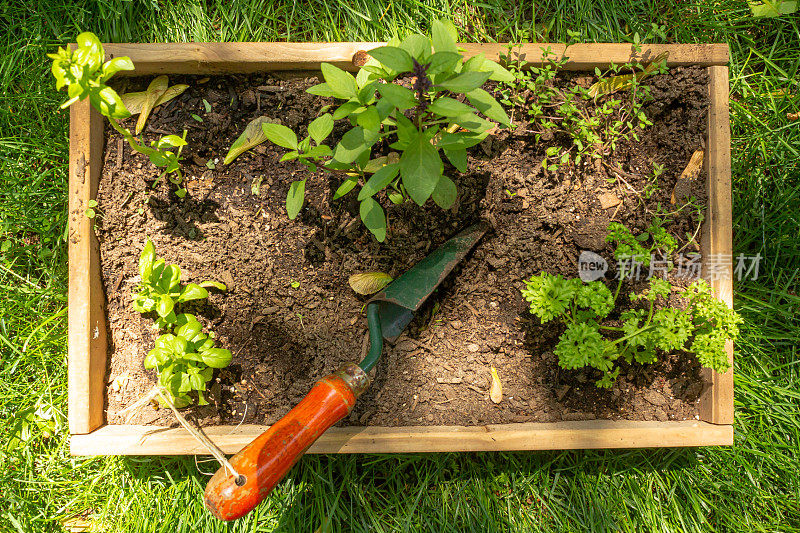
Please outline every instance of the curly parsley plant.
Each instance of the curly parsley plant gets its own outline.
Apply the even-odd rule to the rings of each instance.
[[[596,383],[598,387],[610,388],[620,372],[614,363],[621,358],[630,363],[648,364],[656,362],[658,352],[686,351],[695,355],[703,366],[719,372],[726,372],[730,366],[725,348],[726,341],[738,337],[739,315],[713,296],[711,289],[705,281],[699,280],[677,294],[687,302],[686,309],[664,308],[656,309],[656,303],[667,298],[674,289],[666,279],[651,277],[648,288],[640,292],[632,292],[629,297],[631,302],[640,306],[620,313],[613,325],[607,319],[614,311],[623,282],[631,277],[634,262],[648,267],[656,251],[668,257],[676,250],[676,242],[664,227],[661,219],[656,218],[642,234],[634,236],[625,225],[614,222],[610,224],[606,241],[615,245],[614,256],[618,261],[632,263],[628,268],[619,267],[617,287],[614,293],[601,281],[584,282],[577,278],[567,279],[544,272],[525,281],[526,288],[521,291],[533,313],[544,323],[556,320],[567,325],[554,351],[562,368],[569,369],[592,367],[602,372],[602,376]]]
[[[634,361],[643,364],[656,362],[658,350],[665,352],[684,350],[695,355],[703,366],[719,372],[726,372],[730,366],[725,348],[726,341],[737,337],[740,318],[736,312],[714,297],[708,284],[701,279],[679,294],[688,301],[688,309],[654,308],[658,299],[667,297],[672,289],[671,283],[659,278],[651,278],[649,288],[639,293],[630,294],[632,302],[645,302],[645,307],[625,311],[619,316],[622,326],[611,326],[604,322],[615,308],[616,299],[602,281],[582,282],[579,278],[567,279],[544,272],[525,281],[526,288],[521,291],[530,306],[530,312],[539,317],[542,323],[557,321],[565,323],[566,327],[554,351],[562,368],[569,369],[592,367],[602,372],[602,377],[595,383],[599,387],[610,388],[620,372],[614,363],[621,358],[630,363]]]

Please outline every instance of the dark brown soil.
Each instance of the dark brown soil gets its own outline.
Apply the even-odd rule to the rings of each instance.
[[[679,420],[697,418],[697,399],[702,389],[698,364],[686,354],[662,355],[655,366],[624,365],[618,382],[610,391],[595,388],[595,371],[562,371],[552,351],[562,330],[549,324],[543,328],[528,311],[519,291],[523,279],[542,271],[576,277],[579,252],[591,249],[611,261],[611,250],[604,240],[609,220],[621,221],[638,232],[646,228],[659,204],[675,212],[669,198],[693,151],[704,146],[708,82],[703,69],[680,68],[648,80],[655,98],[646,111],[655,124],[643,133],[640,142],[623,143],[614,155],[577,173],[548,174],[540,167],[548,142],[537,142],[524,123],[512,133],[501,131],[471,151],[469,172],[445,171],[457,181],[460,196],[456,206],[445,212],[430,203],[423,209],[410,204],[395,206],[382,198],[390,225],[387,241],[380,245],[360,223],[355,195],[331,201],[340,179],[320,171],[308,176],[306,207],[295,221],[288,220],[283,203],[291,180],[309,173],[298,162],[277,162],[284,150],[266,142],[226,167],[220,162],[247,122],[258,115],[270,115],[304,135],[306,126],[329,101],[303,92],[317,79],[282,80],[263,75],[203,79],[172,77],[171,83],[187,82],[192,87],[180,97],[154,111],[144,133],[145,140],[188,129],[184,166],[189,195],[181,201],[166,182],[150,187],[159,171],[109,131],[100,191],[98,228],[109,322],[108,422],[123,423],[117,413],[152,387],[156,376],[141,365],[157,334],[151,317],[142,317],[131,308],[131,289],[136,286],[138,257],[146,237],[154,241],[158,255],[182,267],[184,282],[211,279],[227,283],[229,290],[189,307],[235,356],[229,368],[219,371],[211,389],[211,405],[193,413],[205,423],[273,423],[302,398],[314,382],[347,361],[358,361],[366,353],[367,341],[363,302],[347,285],[352,273],[377,270],[397,276],[468,224],[484,218],[494,228],[433,295],[394,346],[387,346],[374,374],[374,381],[344,425],[456,425],[592,419]],[[687,251],[697,250],[687,236],[697,231],[698,213],[685,209],[668,217],[668,230]],[[172,414],[148,405],[131,423],[172,424]],[[504,401],[495,405],[488,396],[491,365],[497,369],[504,388]],[[650,198],[643,196],[654,161],[666,168]],[[687,189],[704,203],[704,173]],[[591,76],[582,74],[561,77],[560,83],[591,83]],[[149,80],[127,80],[127,90],[141,90]],[[348,129],[338,123],[334,138]],[[204,98],[213,109],[206,114]]]

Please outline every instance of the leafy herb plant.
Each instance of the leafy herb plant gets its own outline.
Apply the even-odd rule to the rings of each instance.
[[[456,45],[457,33],[451,22],[434,20],[430,37],[418,34],[392,39],[387,45],[368,52],[371,57],[355,76],[331,64],[323,63],[320,68],[325,81],[308,89],[308,93],[343,100],[332,112],[326,112],[310,123],[306,137],[301,139],[289,127],[272,123],[260,124],[269,141],[289,150],[281,160],[298,160],[313,170],[320,167],[344,175],[344,181],[334,195],[334,199],[344,196],[359,186],[360,217],[379,242],[386,238],[386,213],[374,196],[387,187],[390,200],[397,203],[410,199],[421,206],[430,198],[443,209],[451,208],[457,198],[456,184],[445,174],[442,154],[462,173],[467,167],[467,149],[482,141],[496,125],[491,120],[508,127],[511,122],[502,106],[481,86],[488,80],[512,81],[513,77],[507,70],[480,54],[465,60]],[[304,202],[306,179],[292,182],[286,201],[289,218],[295,218]],[[347,119],[351,127],[333,149],[323,143],[333,131],[334,121]],[[373,157],[373,150],[378,146],[381,151],[390,153]]]
[[[203,394],[215,368],[223,368],[229,364],[232,357],[229,350],[214,347],[213,333],[204,334],[200,323],[194,315],[186,313],[175,313],[178,303],[207,298],[208,292],[204,285],[226,290],[225,284],[209,281],[199,284],[191,283],[184,286],[180,285],[180,268],[176,265],[169,265],[161,258],[156,258],[154,244],[148,239],[140,256],[139,269],[141,280],[133,296],[133,308],[142,313],[149,313],[155,311],[158,316],[155,323],[159,329],[171,331],[158,337],[154,348],[147,355],[144,362],[145,368],[158,370],[158,385],[166,390],[175,406],[180,408],[191,404],[190,391],[197,391],[199,405],[207,404]]]
[[[214,347],[215,342],[212,336],[202,332],[202,326],[193,314],[181,314],[176,317],[173,333],[166,333],[156,339],[154,348],[149,352],[144,361],[145,368],[158,370],[158,383],[170,393],[172,402],[179,408],[190,405],[192,401],[188,394],[192,391],[197,391],[199,405],[208,405],[203,393],[206,389],[207,382],[211,380],[214,368],[224,368],[231,362],[232,356],[230,350]]]
[[[141,141],[127,128],[121,126],[118,121],[127,118],[131,115],[116,91],[107,85],[108,80],[119,71],[135,69],[129,57],[118,57],[105,62],[105,52],[97,36],[90,32],[83,32],[76,37],[78,47],[74,52],[68,44],[66,48],[59,48],[56,54],[47,54],[52,60],[51,72],[55,79],[57,91],[66,87],[69,99],[61,105],[62,109],[88,97],[92,106],[108,119],[113,128],[124,137],[133,150],[145,154],[155,166],[164,169],[159,179],[166,175],[173,183],[181,185],[183,178],[180,168],[180,156],[182,147],[186,145],[184,130],[183,136],[173,135],[166,135],[148,145]],[[184,197],[186,191],[182,187],[177,194]]]
[[[208,293],[207,289],[197,283],[190,283],[184,286],[180,284],[181,271],[177,265],[168,265],[163,258],[156,258],[154,244],[148,239],[140,256],[139,269],[141,280],[133,297],[133,307],[140,313],[156,312],[158,316],[157,323],[158,327],[162,329],[177,322],[175,307],[177,303],[207,298]],[[213,286],[224,290],[226,286],[217,282],[203,282],[203,284]]]
[[[662,278],[652,277],[647,289],[629,294],[630,301],[639,306],[620,313],[613,322],[607,320],[614,312],[624,277],[620,278],[614,295],[602,281],[584,282],[577,278],[569,279],[544,272],[524,281],[526,287],[520,291],[530,306],[530,311],[544,323],[555,321],[564,323],[566,327],[554,351],[562,368],[571,369],[591,367],[601,371],[602,375],[596,382],[597,387],[610,388],[620,373],[615,363],[621,358],[630,363],[648,364],[656,362],[658,351],[668,352],[682,350],[694,354],[703,366],[723,373],[730,367],[725,346],[727,339],[735,340],[738,334],[739,315],[714,296],[708,284],[700,279],[678,293],[687,303],[686,309],[666,308],[656,309],[656,303],[665,300],[673,290],[672,284]],[[631,232],[622,226],[611,240],[618,243],[618,250],[627,246],[636,254],[644,250],[639,240],[627,238]]]

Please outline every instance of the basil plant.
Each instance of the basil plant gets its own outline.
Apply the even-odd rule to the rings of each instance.
[[[325,81],[308,89],[308,93],[343,100],[338,106],[315,119],[308,127],[308,135],[301,140],[287,126],[271,123],[261,124],[265,137],[274,143],[288,149],[282,161],[298,159],[314,171],[318,166],[344,175],[344,179],[333,197],[337,199],[357,188],[361,219],[378,241],[385,241],[387,226],[385,212],[374,196],[386,188],[389,201],[400,203],[409,199],[421,206],[430,198],[443,209],[452,207],[458,197],[454,180],[444,174],[443,157],[461,172],[467,171],[467,149],[481,142],[499,124],[509,128],[510,120],[503,108],[482,86],[489,80],[509,81],[514,79],[508,71],[482,54],[466,59],[458,49],[456,28],[449,21],[433,21],[430,37],[416,33],[403,39],[393,38],[387,45],[369,51],[369,59],[355,76],[329,63],[322,63],[321,70]],[[304,201],[306,179],[292,182],[287,199],[287,210],[291,219],[298,214]],[[350,127],[333,149],[323,143],[333,131],[334,120],[346,119]],[[388,154],[373,157],[373,151]]]

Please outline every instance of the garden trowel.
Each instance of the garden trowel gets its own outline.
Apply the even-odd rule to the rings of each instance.
[[[321,434],[350,413],[356,399],[369,385],[368,373],[375,365],[382,352],[384,338],[391,340],[396,339],[412,319],[414,314],[436,288],[478,241],[487,229],[485,224],[479,223],[461,232],[399,277],[368,302],[366,307],[371,348],[361,364],[347,363],[334,373],[319,380],[298,405],[232,458],[229,463],[236,470],[236,476],[226,467],[220,468],[208,483],[205,492],[205,504],[216,517],[225,520],[232,520],[245,515],[263,500]]]

